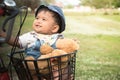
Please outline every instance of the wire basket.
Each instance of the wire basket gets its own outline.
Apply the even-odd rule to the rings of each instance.
[[[76,52],[78,51],[76,51],[73,53],[62,55],[60,56],[47,58],[35,60],[26,60],[25,57],[24,51],[17,51],[19,52],[15,52],[15,53],[12,57],[12,63],[15,69],[19,80],[75,80],[75,70],[76,56]],[[62,61],[63,57],[65,60],[66,61]],[[46,65],[46,67],[41,67],[45,65]]]

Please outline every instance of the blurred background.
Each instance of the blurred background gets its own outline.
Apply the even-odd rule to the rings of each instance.
[[[34,12],[36,8],[37,7],[41,4],[46,4],[44,5],[51,4],[57,5],[59,6],[66,9],[77,9],[77,11],[86,12],[91,12],[95,11],[96,13],[96,10],[101,9],[99,10],[105,11],[109,11],[115,9],[120,10],[120,0],[14,0],[17,4],[18,8],[19,7],[24,5],[30,8],[28,9],[32,12]]]
[[[34,13],[37,7],[42,4],[46,5],[53,4],[58,6],[62,8],[65,15],[66,21],[66,30],[62,33],[68,38],[77,39],[79,42],[80,48],[77,53],[76,60],[76,80],[120,80],[120,0],[14,0],[16,3],[18,8],[22,6],[27,6],[28,8],[28,14],[24,24],[22,28],[21,34],[32,30],[32,25],[34,18]],[[12,47],[7,44],[0,44],[0,54],[4,59],[6,65],[8,65],[9,59],[6,55],[11,52],[11,48]],[[20,19],[19,21],[19,14],[16,18],[12,34],[14,37],[18,31]]]

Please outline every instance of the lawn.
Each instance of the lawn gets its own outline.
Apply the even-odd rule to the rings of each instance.
[[[120,48],[119,50],[120,44],[120,26],[119,22],[120,20],[120,15],[117,16],[117,18],[114,18],[116,15],[113,17],[108,16],[110,15],[105,16],[97,15],[82,15],[79,13],[65,12],[67,26],[65,32],[62,33],[66,36],[64,37],[76,39],[79,41],[80,48],[77,53],[76,60],[76,80],[120,80]],[[21,34],[27,32],[31,30],[32,23],[35,15],[29,14],[22,29],[22,30]],[[3,45],[4,48],[1,48],[2,53],[8,53],[9,52],[11,48],[7,45]],[[16,30],[12,33],[15,35],[15,34],[18,30],[18,26],[13,28]],[[9,49],[6,52],[5,51],[5,49]],[[18,25],[18,23],[15,23],[15,25]],[[106,22],[107,24],[104,23]],[[115,20],[116,19],[118,20]]]
[[[77,54],[76,61],[76,80],[119,80],[120,78],[120,52],[119,48],[120,42],[120,37],[110,36],[102,35],[90,36],[78,34],[77,33],[75,37],[74,34],[70,34],[75,38],[76,36],[78,40],[79,38],[80,44],[80,49]]]
[[[79,41],[80,48],[78,51],[76,59],[76,80],[120,80],[120,48],[119,50],[120,44],[120,24],[118,23],[120,18],[119,16],[116,18],[115,19],[116,15],[111,17],[112,16],[106,15],[108,16],[100,15],[81,15],[78,13],[66,13],[66,15],[69,20],[67,20],[68,22],[68,30],[72,31],[75,28],[77,28],[77,31],[73,33],[68,33],[69,31],[66,31],[65,34],[67,37],[72,38],[77,38]],[[88,33],[89,34],[83,34],[79,32],[84,30],[79,30],[83,28],[78,28],[81,26],[80,24],[84,24],[82,23],[88,24],[89,26],[93,26],[90,28],[94,28],[94,27],[102,31],[106,31],[108,33],[110,32],[111,34],[104,34],[103,32],[99,33],[95,32],[97,33],[92,34],[92,35]],[[69,22],[70,22],[70,19],[74,19],[77,20],[77,23],[81,23],[78,25],[77,24],[75,25],[75,24],[71,26]],[[93,30],[88,30],[88,32],[91,31]],[[85,25],[81,27],[86,27]],[[114,34],[114,33],[118,33],[119,34]],[[76,26],[80,26],[78,27],[74,27]],[[116,19],[118,20],[115,20]],[[86,30],[87,32],[87,29]]]

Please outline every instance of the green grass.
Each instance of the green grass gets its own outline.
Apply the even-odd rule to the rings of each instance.
[[[77,12],[79,13],[75,12],[69,12],[71,13],[65,12],[66,17],[68,18],[68,17],[73,19],[77,21],[75,22],[88,24],[94,27],[95,25],[95,28],[103,30],[112,31],[116,31],[120,32],[120,22],[119,24],[120,20],[120,15],[95,15],[88,13],[89,14],[83,13]],[[69,23],[68,24],[69,26]]]
[[[118,15],[109,15],[111,16],[107,15],[100,15],[103,17],[109,19],[114,20],[119,22],[120,20],[120,16]]]
[[[119,50],[120,44],[120,35],[105,35],[101,34],[93,35],[88,35],[77,33],[68,33],[68,31],[70,27],[69,26],[66,28],[66,32],[64,33],[65,37],[70,38],[74,38],[78,40],[79,42],[80,49],[78,50],[76,58],[76,80],[120,80],[120,48]],[[92,20],[91,15],[86,15],[88,14],[82,15],[84,14],[80,15],[80,13],[65,13],[65,16],[70,19],[71,18],[75,19],[76,20],[80,23],[80,22],[84,22],[93,23],[89,20]],[[20,33],[24,33],[29,31],[33,28],[31,28],[34,17],[34,15],[28,15],[28,16],[22,29],[22,32]],[[103,18],[112,19],[113,21],[117,21],[114,19],[120,20],[119,14],[117,18],[110,17],[109,15],[105,16],[99,16],[98,14],[98,16]],[[7,52],[8,53],[11,48],[7,45],[4,45],[4,49],[2,49],[2,52],[5,53]],[[119,31],[120,27],[119,27],[120,25],[119,24],[116,28],[116,26],[113,28]],[[97,27],[101,27],[99,25],[103,26],[102,25],[106,27],[106,25],[97,23],[96,25],[98,25]],[[108,27],[114,26],[114,24],[112,25],[111,23],[110,25],[108,24],[109,25]],[[85,17],[87,21],[82,20],[84,19]],[[17,31],[13,32],[14,34],[18,31],[16,30]],[[15,29],[18,29],[18,27],[15,27]],[[17,23],[14,25],[18,25]],[[116,16],[117,15],[113,16],[116,17]],[[68,22],[67,24],[69,24]],[[104,27],[103,28],[105,29]],[[6,50],[7,49],[9,50]]]
[[[119,75],[120,77],[120,64],[119,66],[120,60],[120,52],[119,47],[120,43],[119,40],[120,42],[120,37],[108,36],[103,36],[105,35],[101,36],[102,35],[90,36],[82,35],[79,34],[75,36],[80,40],[80,49],[77,54],[76,63],[76,80],[118,80],[120,79]]]
[[[78,50],[76,60],[76,80],[119,80],[120,78],[120,48],[119,50],[120,42],[120,35],[105,35],[101,34],[95,35],[86,35],[74,33],[73,34],[67,33],[67,31],[66,30],[65,36],[71,38],[75,38],[79,40],[80,49]],[[65,13],[68,19],[72,18],[76,20],[80,23],[83,22],[88,24],[88,23],[96,26],[97,28],[105,30],[110,30],[107,28],[113,28],[117,31],[120,31],[120,24],[116,24],[115,22],[117,21],[117,23],[120,19],[119,14],[117,17],[116,15],[111,17],[111,15],[104,16],[98,15],[93,15],[85,14],[85,15],[78,13]],[[94,21],[94,17],[98,17],[107,19],[109,20],[113,20],[113,23],[107,22],[107,23],[103,21],[104,22],[99,21],[98,23],[95,19]],[[68,27],[68,31],[69,29],[70,24]]]
[[[119,47],[120,43],[120,37],[118,36],[101,35],[90,36],[86,35],[76,34],[66,34],[67,37],[72,38],[77,38],[80,42],[80,48],[77,54],[76,61],[76,80],[119,80],[120,78],[120,51]]]

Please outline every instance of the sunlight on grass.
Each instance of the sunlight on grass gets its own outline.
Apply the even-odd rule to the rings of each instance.
[[[84,30],[84,32],[89,34],[90,33],[105,34],[118,34],[119,36],[120,32],[120,24],[119,22],[114,20],[116,18],[112,17],[109,17],[112,15],[107,16],[109,15],[103,16],[105,15],[101,16],[103,15],[99,15],[95,14],[97,15],[89,14],[90,13],[86,14],[85,12],[84,16],[82,13],[78,12],[74,13],[76,12],[70,12],[72,13],[65,12],[67,20],[68,24],[67,22],[67,27],[71,27],[73,24],[74,28],[72,29],[70,28],[66,29],[69,31],[72,30],[70,31],[75,32],[74,29],[75,28],[76,28],[80,31],[82,28],[82,32],[81,32],[82,34]],[[120,19],[119,15],[117,19],[116,17],[117,20],[119,18]],[[108,16],[108,18],[105,17]],[[72,23],[73,22],[75,23]],[[90,29],[87,29],[88,28]]]

